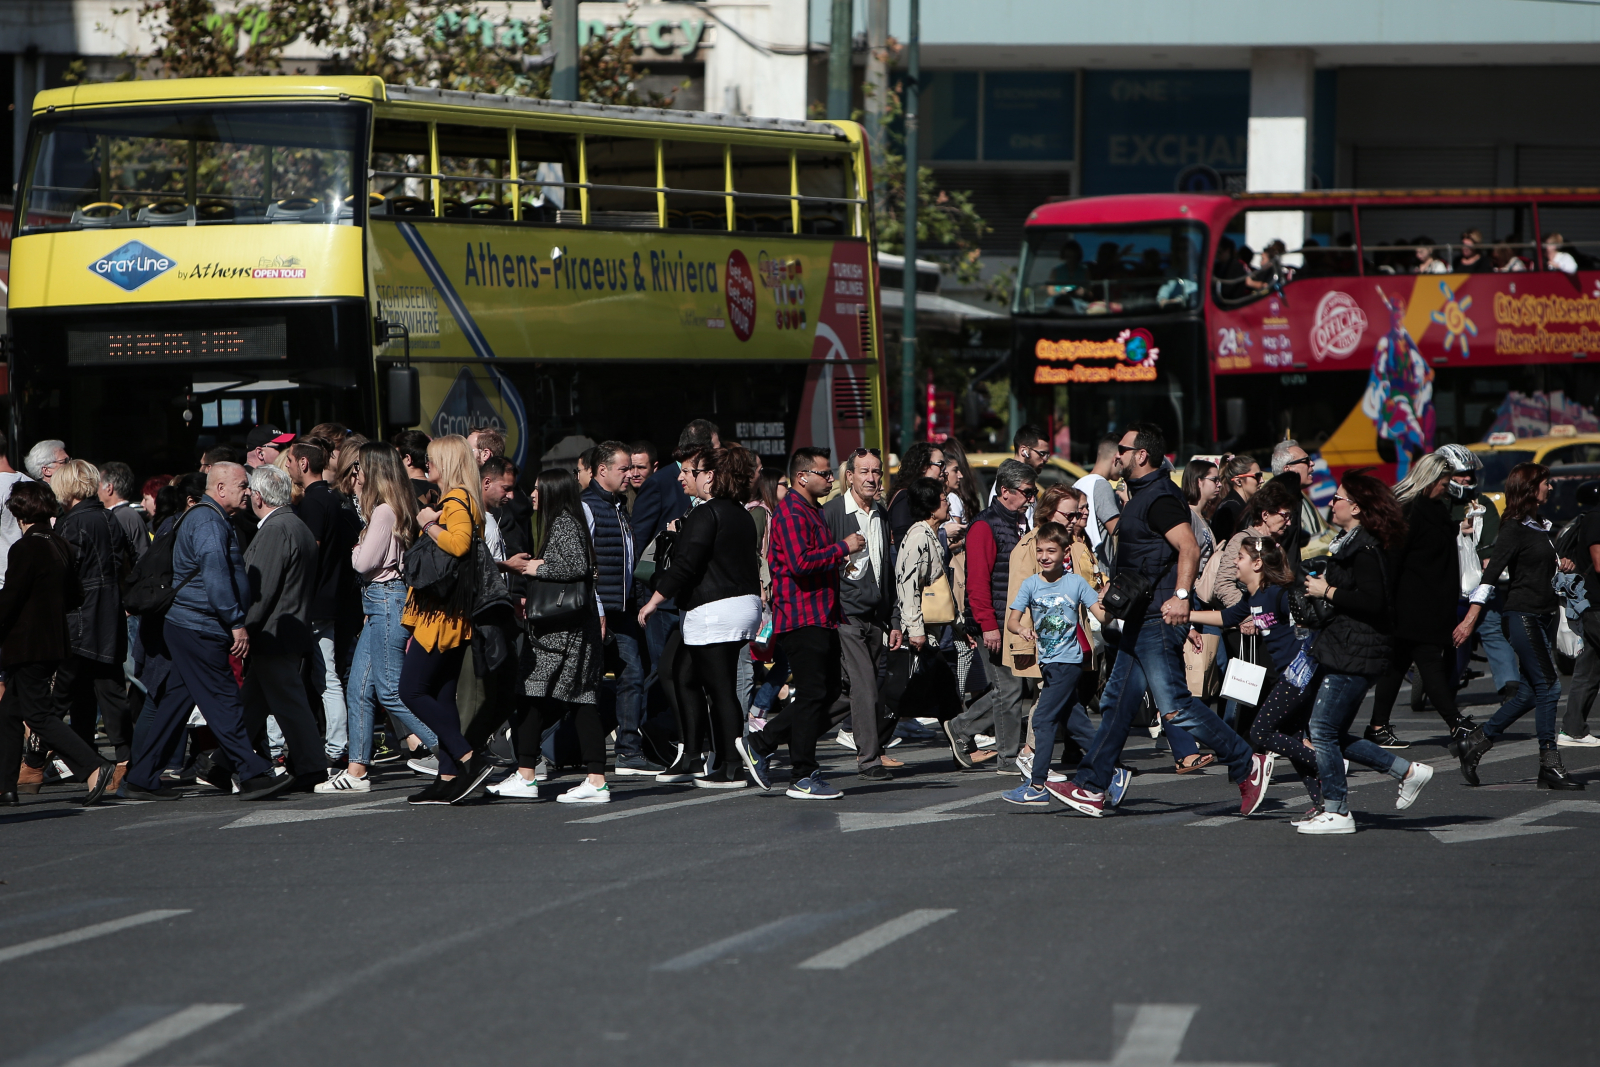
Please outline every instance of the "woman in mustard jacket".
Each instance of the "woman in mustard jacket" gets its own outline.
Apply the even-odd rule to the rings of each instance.
[[[420,601],[416,587],[409,591],[401,623],[410,631],[399,684],[401,700],[438,736],[439,779],[407,799],[414,804],[454,804],[466,799],[494,770],[486,754],[476,754],[461,733],[455,691],[472,631],[470,613],[475,574],[469,558],[475,544],[482,541],[483,511],[478,465],[465,439],[457,434],[436,438],[428,445],[428,479],[442,491],[439,506],[418,511],[419,536],[430,537],[443,551],[462,560],[462,578],[457,584],[457,593],[447,604]]]

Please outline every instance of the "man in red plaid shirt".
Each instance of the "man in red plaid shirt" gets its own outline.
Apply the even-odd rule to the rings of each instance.
[[[798,799],[835,799],[842,794],[819,773],[815,752],[817,739],[827,723],[827,714],[841,692],[839,579],[842,565],[866,543],[859,531],[836,541],[822,515],[819,500],[830,491],[834,477],[827,448],[804,447],[795,451],[788,468],[791,487],[772,520],[768,551],[772,583],[773,632],[787,658],[794,679],[795,695],[789,706],[769,720],[764,729],[736,743],[757,786],[771,789],[767,760],[783,743],[789,746],[792,771],[787,797]]]

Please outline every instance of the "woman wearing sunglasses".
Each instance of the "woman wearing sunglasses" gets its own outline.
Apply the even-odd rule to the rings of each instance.
[[[1248,455],[1224,457],[1219,473],[1224,496],[1211,517],[1211,526],[1219,544],[1231,539],[1245,520],[1244,513],[1251,498],[1262,488],[1263,476],[1259,463]]]

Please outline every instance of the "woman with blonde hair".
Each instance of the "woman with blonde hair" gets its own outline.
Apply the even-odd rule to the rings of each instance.
[[[484,514],[477,462],[464,437],[452,435],[432,439],[427,448],[428,478],[442,492],[438,508],[424,508],[416,514],[421,536],[427,536],[442,552],[461,560],[452,591],[441,597],[414,586],[408,592],[401,624],[410,631],[400,677],[400,696],[408,708],[436,734],[440,776],[435,782],[407,799],[414,804],[455,804],[467,799],[495,768],[486,753],[476,753],[462,735],[455,696],[457,682],[472,632],[470,614],[476,582],[470,557],[481,537]]]
[[[123,665],[127,645],[126,617],[121,608],[120,587],[123,559],[130,558],[128,537],[99,500],[100,470],[81,459],[70,459],[55,468],[50,484],[63,509],[54,532],[72,547],[77,578],[83,592],[81,604],[67,612],[68,650],[56,672],[53,692],[57,716],[69,721],[77,735],[93,746],[97,719],[103,710],[108,741],[115,748],[116,770],[108,788],[116,790],[131,758],[133,719]]]
[[[399,694],[407,637],[402,621],[407,595],[402,573],[403,554],[417,536],[416,498],[394,446],[379,442],[359,444],[350,471],[363,514],[370,517],[352,553],[352,565],[362,583],[361,602],[365,621],[355,647],[345,690],[349,736],[349,762],[347,768],[316,788],[316,792],[370,791],[368,772],[372,751],[373,707],[376,703],[431,748],[437,744],[436,735],[407,709]]]

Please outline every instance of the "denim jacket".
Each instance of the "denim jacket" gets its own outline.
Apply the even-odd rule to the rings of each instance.
[[[238,539],[220,505],[207,496],[183,518],[173,547],[173,573],[175,586],[181,583],[166,617],[167,624],[202,633],[225,634],[242,627],[250,601],[250,585]]]

